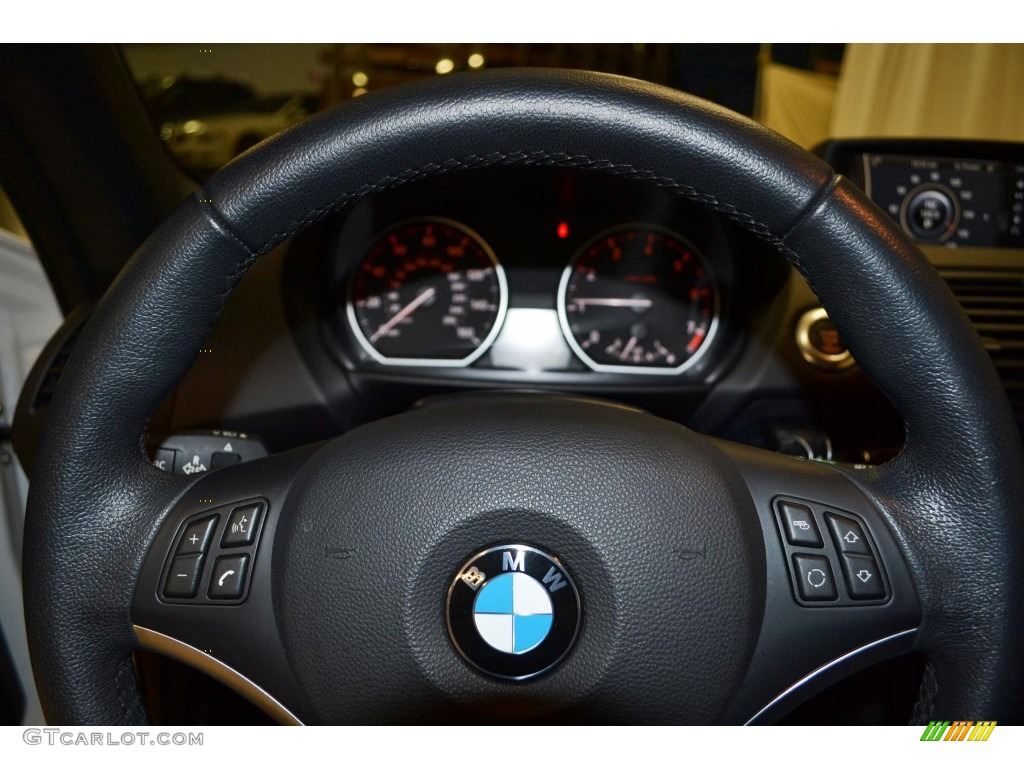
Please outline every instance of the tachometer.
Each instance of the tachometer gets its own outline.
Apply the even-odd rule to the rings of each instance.
[[[466,366],[485,352],[500,330],[507,306],[507,287],[504,272],[490,247],[475,233],[457,222],[436,218],[405,221],[379,235],[351,279],[347,312],[355,337],[370,356],[381,363],[399,365]]]
[[[717,328],[718,296],[710,270],[702,254],[681,236],[659,227],[639,224],[608,230],[587,243],[575,256],[563,273],[559,289],[558,314],[567,341],[582,361],[595,371],[626,371],[634,373],[677,374],[691,367],[705,353]]]

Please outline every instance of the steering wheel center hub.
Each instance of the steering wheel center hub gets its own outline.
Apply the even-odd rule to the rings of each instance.
[[[325,721],[373,721],[401,710],[408,721],[490,718],[485,701],[516,697],[523,719],[580,717],[580,709],[617,713],[618,720],[704,722],[717,718],[744,674],[759,631],[764,597],[764,547],[754,508],[743,482],[707,441],[677,425],[611,403],[559,397],[506,395],[445,400],[400,416],[366,425],[330,443],[308,462],[287,501],[274,554],[276,612],[293,669],[313,707]]]

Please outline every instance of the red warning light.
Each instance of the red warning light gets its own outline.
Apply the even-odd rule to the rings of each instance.
[[[560,222],[557,227],[557,234],[560,239],[564,239],[568,238],[569,234],[569,225],[565,222]]]

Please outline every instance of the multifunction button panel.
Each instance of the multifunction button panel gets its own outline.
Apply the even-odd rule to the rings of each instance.
[[[878,604],[886,602],[890,593],[878,553],[864,520],[852,513],[801,499],[775,498],[774,509],[797,602],[808,607]]]
[[[249,579],[267,506],[265,499],[251,499],[197,513],[184,521],[174,539],[173,547],[167,558],[160,587],[160,597],[164,602],[212,605],[238,604],[244,601],[248,593]]]

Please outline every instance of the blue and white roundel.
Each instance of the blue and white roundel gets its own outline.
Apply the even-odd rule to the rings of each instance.
[[[553,624],[553,608],[551,599],[543,585],[534,578],[520,571],[503,574],[487,582],[476,595],[473,610],[474,621],[478,632],[487,644],[499,651],[511,654],[523,654],[535,649],[547,636]]]

